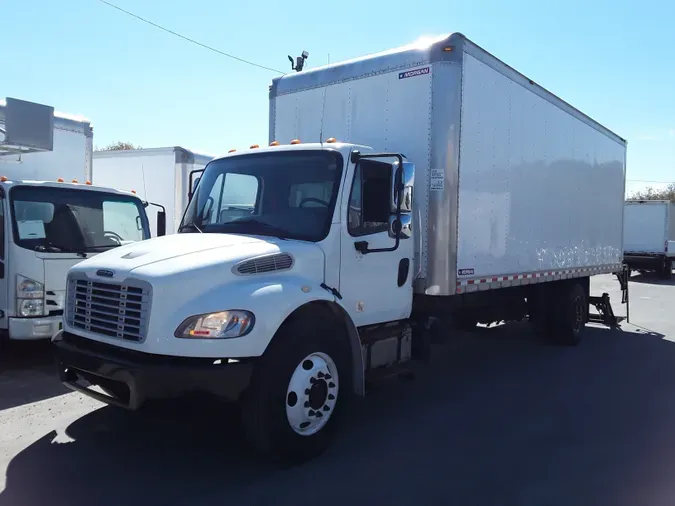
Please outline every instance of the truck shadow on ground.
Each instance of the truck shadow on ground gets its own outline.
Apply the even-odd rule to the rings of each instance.
[[[58,381],[52,353],[51,344],[47,339],[42,341],[16,342],[4,343],[0,354],[0,411],[5,409],[54,397],[70,391]]]
[[[339,440],[324,456],[304,466],[279,471],[252,455],[228,406],[215,410],[175,405],[174,412],[143,418],[107,406],[89,414],[67,427],[71,442],[54,442],[56,433],[49,433],[16,456],[8,467],[6,489],[0,496],[0,506],[57,504],[80,505],[270,504],[344,504],[350,502],[402,505],[447,503],[492,505],[671,504],[675,493],[675,431],[675,402],[675,345],[662,335],[628,326],[622,331],[591,328],[580,347],[564,348],[541,344],[520,324],[478,330],[470,336],[462,335],[439,347],[432,362],[418,371],[415,380],[379,388],[355,407]]]

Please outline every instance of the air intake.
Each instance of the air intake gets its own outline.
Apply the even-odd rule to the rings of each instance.
[[[241,275],[248,275],[280,271],[286,271],[291,269],[294,262],[292,257],[286,253],[275,253],[277,254],[266,255],[250,259],[242,262],[235,266],[234,272]]]

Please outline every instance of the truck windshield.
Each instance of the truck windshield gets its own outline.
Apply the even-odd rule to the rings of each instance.
[[[252,154],[216,160],[208,164],[184,216],[179,232],[229,233],[272,236],[317,242],[325,238],[329,231],[341,177],[343,160],[338,151],[308,150]]]
[[[149,231],[146,213],[140,200],[132,197],[93,190],[29,186],[17,186],[10,190],[13,235],[16,244],[23,248],[39,251],[58,253],[73,252],[77,253],[98,252],[113,248],[124,244],[149,238]]]

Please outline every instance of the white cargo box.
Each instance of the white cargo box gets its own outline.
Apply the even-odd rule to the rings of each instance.
[[[675,205],[668,201],[639,201],[635,200],[625,202],[624,221],[624,250],[627,255],[660,255],[675,256]]]
[[[174,147],[137,149],[133,150],[101,151],[94,153],[93,176],[96,185],[135,191],[144,200],[156,203],[165,207],[167,215],[167,234],[176,233],[188,200],[190,172],[203,169],[213,156],[196,153],[184,148],[176,146]],[[151,206],[147,208],[153,237],[156,236],[156,216],[157,209]]]
[[[416,165],[415,203],[420,214],[421,237],[416,258],[420,274],[415,290],[435,296],[621,270],[623,255],[622,244],[626,141],[457,33],[428,43],[413,45],[279,78],[270,88],[270,140],[315,142],[332,136],[339,141],[370,146],[377,151],[400,152]]]
[[[56,181],[61,178],[69,182],[74,179],[81,183],[91,179],[92,173],[93,131],[90,121],[84,117],[55,112],[53,118],[53,137],[52,150],[38,152],[22,153],[0,152],[0,175],[15,180]],[[0,99],[0,132],[4,128],[5,120],[6,102]]]

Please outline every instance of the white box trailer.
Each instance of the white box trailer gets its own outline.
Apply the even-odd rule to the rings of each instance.
[[[624,217],[624,260],[631,270],[646,271],[655,271],[661,276],[668,279],[672,277],[673,259],[675,255],[675,204],[669,201],[661,200],[630,200],[625,202]]]
[[[197,153],[179,146],[168,147],[128,150],[98,151],[94,153],[93,172],[93,182],[98,185],[119,188],[134,189],[143,200],[159,204],[167,210],[167,234],[175,233],[189,199],[190,183],[195,184],[204,167],[214,156]],[[150,222],[154,223],[153,215],[154,211],[149,210]],[[151,232],[156,235],[154,228]]]
[[[0,172],[8,177],[30,180],[56,181],[59,177],[69,182],[74,179],[83,183],[87,180],[91,180],[92,175],[93,129],[89,120],[81,116],[57,112],[53,116],[53,143],[52,150],[48,151],[25,153],[13,153],[7,152],[0,157]],[[0,99],[0,130],[5,124],[6,101]]]
[[[589,303],[599,308],[602,323],[618,325],[607,296],[590,297],[590,276],[616,272],[627,295],[622,238],[626,142],[457,33],[423,45],[415,45],[275,79],[270,90],[270,146],[229,153],[208,163],[184,216],[180,234],[105,254],[72,268],[69,275],[75,291],[86,282],[104,282],[145,292],[144,333],[123,338],[86,330],[75,307],[68,307],[64,331],[54,340],[64,384],[109,403],[135,409],[147,398],[196,388],[241,401],[247,434],[259,448],[298,462],[316,455],[327,445],[348,396],[365,394],[365,378],[428,357],[430,336],[445,337],[445,323],[466,327],[530,318],[541,337],[566,345],[577,344],[589,319]],[[156,372],[158,354],[185,368]],[[107,384],[108,397],[88,388],[84,378]],[[204,368],[197,382],[188,369],[199,364]],[[98,279],[98,269],[115,273],[111,280]],[[95,353],[104,343],[106,359]]]

